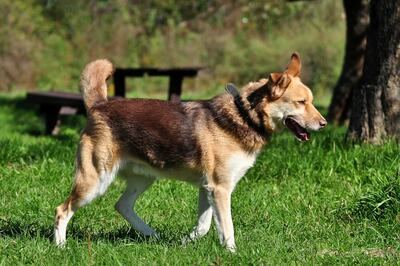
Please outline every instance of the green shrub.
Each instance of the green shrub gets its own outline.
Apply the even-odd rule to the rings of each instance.
[[[345,218],[353,220],[367,219],[377,221],[384,219],[396,220],[400,223],[400,175],[395,176],[391,176],[384,180],[378,179],[374,187],[364,194],[360,196],[353,202],[341,211]]]
[[[179,1],[159,1],[131,3],[127,1],[31,0],[29,1],[0,2],[0,13],[4,27],[0,29],[0,64],[0,78],[4,80],[0,90],[22,88],[36,88],[42,90],[54,89],[76,91],[80,71],[87,62],[96,58],[109,58],[119,67],[154,66],[158,67],[181,66],[204,66],[208,68],[200,74],[197,82],[185,84],[190,86],[190,92],[193,97],[211,94],[215,94],[215,88],[221,88],[225,82],[234,82],[241,85],[253,80],[266,76],[268,72],[279,71],[285,67],[292,51],[300,51],[304,61],[304,79],[320,96],[328,95],[339,74],[343,57],[344,35],[344,22],[341,2],[335,0],[300,2],[295,3],[271,0],[265,2],[231,1],[216,2],[202,1],[183,3]],[[147,96],[158,95],[167,84],[158,80],[149,79],[145,81],[137,79],[132,87],[145,88]]]

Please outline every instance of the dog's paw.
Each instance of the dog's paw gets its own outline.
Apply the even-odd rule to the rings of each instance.
[[[66,248],[66,242],[64,241],[65,242],[55,243],[55,244],[57,248],[64,249]]]
[[[228,251],[232,253],[236,253],[236,245],[226,245],[227,252]]]
[[[236,246],[234,241],[229,241],[229,240],[225,243],[224,248],[225,246],[226,250],[232,253],[236,253]]]
[[[185,246],[191,242],[192,242],[196,239],[194,239],[189,235],[186,236],[181,239],[181,245]]]
[[[186,245],[191,242],[193,242],[204,236],[207,232],[200,232],[196,229],[195,229],[188,235],[187,235],[183,238],[181,240],[182,245]]]

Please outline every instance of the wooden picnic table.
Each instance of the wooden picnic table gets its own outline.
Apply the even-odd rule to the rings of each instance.
[[[69,115],[79,113],[84,113],[84,106],[82,96],[77,93],[70,93],[58,91],[52,91],[48,92],[27,92],[27,101],[32,103],[39,104],[40,108],[40,112],[44,115],[46,124],[45,134],[57,134],[57,125],[60,123],[59,118],[60,114]],[[191,67],[187,68],[116,68],[113,77],[115,92],[115,97],[126,97],[126,85],[125,81],[126,77],[142,77],[146,75],[151,76],[165,76],[169,77],[168,100],[176,102],[180,101],[182,89],[182,84],[185,77],[195,77],[202,68],[198,67]]]

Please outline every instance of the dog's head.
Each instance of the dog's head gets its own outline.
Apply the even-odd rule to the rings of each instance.
[[[298,140],[303,141],[309,140],[310,135],[307,130],[319,130],[326,126],[327,123],[325,119],[313,105],[313,96],[311,90],[301,82],[299,76],[301,69],[301,64],[300,57],[297,53],[293,53],[289,64],[286,70],[281,73],[271,73],[268,79],[258,90],[263,90],[266,97],[263,97],[262,111],[265,114],[268,125],[273,131],[285,126],[295,135]]]

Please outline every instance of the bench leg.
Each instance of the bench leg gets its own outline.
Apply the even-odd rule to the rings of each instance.
[[[168,100],[174,102],[180,102],[181,91],[182,89],[183,76],[171,76],[169,81],[169,85]]]
[[[48,105],[44,105],[40,108],[42,113],[44,113],[45,119],[45,134],[48,135],[57,135],[58,131],[57,125],[59,124],[59,113],[61,108],[60,106]]]
[[[126,90],[125,77],[124,75],[116,71],[115,72],[113,77],[114,81],[114,91],[115,89],[114,95],[116,96],[125,97]]]

